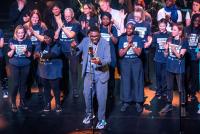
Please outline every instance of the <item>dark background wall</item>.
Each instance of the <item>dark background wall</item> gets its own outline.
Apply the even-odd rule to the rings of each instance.
[[[0,19],[7,19],[4,17],[8,17],[9,8],[10,4],[15,0],[2,0],[0,6]]]

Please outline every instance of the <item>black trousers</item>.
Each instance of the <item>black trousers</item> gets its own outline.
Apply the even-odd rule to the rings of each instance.
[[[42,92],[42,88],[43,88],[39,77],[37,73],[38,63],[38,61],[37,60],[33,60],[33,58],[30,66],[30,70],[31,70],[29,73],[28,81],[27,84],[28,82],[27,87],[27,95],[30,94],[31,94],[31,89],[34,83],[35,80],[39,89],[39,92]]]
[[[167,84],[166,77],[166,63],[155,62],[155,66],[156,78],[156,89],[157,87],[156,92],[160,94],[166,93]]]
[[[7,90],[8,88],[8,81],[6,69],[6,62],[4,57],[0,57],[0,78],[2,89],[3,90]]]
[[[23,102],[25,98],[25,94],[27,89],[27,81],[29,73],[30,67],[29,65],[25,66],[21,66],[21,67],[13,65],[10,65],[10,69],[11,75],[10,74],[12,84],[11,85],[11,100],[14,105],[16,102],[16,97],[19,89],[20,96],[20,100],[23,100]]]
[[[189,62],[191,63],[187,64],[186,69],[186,86],[187,94],[194,95],[196,94],[196,91],[198,91],[199,85],[199,62],[198,60],[196,61],[191,61]]]
[[[108,83],[108,95],[111,96],[109,97],[114,96],[115,82],[115,67],[111,66],[109,66],[109,71],[110,77]]]
[[[48,103],[50,103],[51,99],[51,89],[53,89],[54,94],[57,106],[58,105],[60,105],[60,86],[59,88],[60,83],[60,79],[55,79],[51,80],[49,79],[41,78],[42,86],[43,84],[44,90],[45,101],[46,105]]]
[[[178,86],[178,89],[181,94],[181,102],[182,104],[185,103],[186,99],[185,89],[184,82],[184,73],[179,74],[173,73],[167,71],[167,101],[168,103],[172,103],[173,97],[174,81],[175,78]]]
[[[71,85],[71,89],[73,90],[77,90],[78,80],[78,71],[79,57],[75,55],[71,55],[71,53],[66,53],[65,55],[63,71],[63,78],[64,76],[63,80],[64,78],[63,84],[66,84],[70,79],[69,80],[69,75],[70,72],[71,83],[67,83],[70,85]],[[68,69],[69,70],[69,74],[68,71]]]

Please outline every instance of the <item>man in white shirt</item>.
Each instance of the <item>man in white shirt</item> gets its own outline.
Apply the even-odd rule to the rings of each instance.
[[[165,0],[165,4],[166,6],[160,9],[157,14],[157,21],[159,21],[163,18],[165,18],[168,22],[167,27],[167,31],[171,32],[171,24],[174,23],[178,23],[182,22],[182,14],[180,10],[178,10],[177,6],[175,4],[175,0]]]

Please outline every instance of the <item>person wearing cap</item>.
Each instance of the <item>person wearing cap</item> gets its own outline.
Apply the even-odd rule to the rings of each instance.
[[[70,71],[71,81],[70,86],[71,84],[72,93],[74,98],[78,98],[79,97],[78,86],[77,88],[78,82],[78,61],[79,57],[75,55],[73,55],[73,49],[72,49],[70,44],[74,41],[77,43],[78,43],[78,38],[77,34],[79,33],[80,29],[80,24],[75,20],[74,16],[74,12],[72,8],[66,8],[64,11],[64,16],[65,20],[61,21],[58,22],[58,28],[55,33],[54,39],[56,39],[61,46],[63,54],[64,54],[65,58],[64,60],[66,67],[63,68],[66,69],[62,72]],[[65,73],[64,75],[66,75]],[[68,67],[70,68],[67,68]]]
[[[141,113],[143,111],[144,93],[144,77],[142,63],[140,57],[142,50],[143,46],[142,45],[142,40],[139,36],[134,34],[135,29],[134,25],[132,21],[128,22],[127,21],[126,30],[126,34],[120,37],[119,42],[119,51],[120,61],[121,83],[120,98],[122,102],[122,106],[120,110],[121,112],[125,112],[131,103],[134,102],[136,103],[136,108],[137,112]]]
[[[100,36],[100,32],[98,27],[96,25],[95,27],[91,27],[88,33],[89,37],[85,37],[82,41],[77,47],[76,50],[78,51],[77,54],[80,54],[82,51],[82,59],[83,57],[82,66],[82,76],[84,80],[84,91],[83,91],[86,107],[86,115],[83,120],[84,125],[85,124],[90,124],[93,118],[93,98],[95,93],[97,97],[98,107],[98,122],[96,126],[97,129],[103,129],[105,128],[107,123],[105,119],[106,105],[108,88],[109,72],[109,65],[111,61],[110,47],[109,42]],[[70,45],[77,46],[74,43]]]
[[[111,59],[111,63],[109,64],[110,78],[108,84],[108,96],[112,98],[113,96],[113,94],[115,86],[114,87],[115,83],[115,78],[114,78],[116,63],[117,63],[116,52],[117,47],[118,39],[117,29],[112,25],[111,20],[112,17],[110,13],[108,12],[102,12],[101,15],[101,20],[102,20],[100,25],[100,29],[101,37],[105,39],[105,40],[109,42],[110,46]]]
[[[44,107],[43,111],[45,112],[49,112],[51,109],[51,89],[53,89],[54,94],[56,102],[56,106],[55,110],[56,112],[60,112],[62,111],[60,101],[60,81],[62,77],[62,61],[60,57],[61,55],[61,48],[59,44],[57,44],[53,41],[54,35],[53,31],[48,30],[44,32],[44,33],[42,41],[42,44],[37,46],[34,54],[34,58],[38,60],[38,74],[41,80],[42,84],[42,85],[44,88],[45,107]]]

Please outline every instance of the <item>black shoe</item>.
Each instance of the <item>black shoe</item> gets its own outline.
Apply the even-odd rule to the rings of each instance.
[[[161,94],[157,92],[156,92],[155,96],[159,99],[161,99]]]
[[[164,93],[163,92],[162,97],[167,97],[167,95],[168,94]]]
[[[20,100],[20,103],[19,108],[23,110],[28,110],[28,107],[24,101],[25,100]]]
[[[124,103],[121,108],[120,110],[121,112],[125,112],[129,106],[129,104],[128,103]]]
[[[142,113],[143,111],[143,105],[142,105],[138,103],[136,103],[136,109],[138,113]]]
[[[58,113],[62,112],[62,109],[60,105],[56,105],[56,110],[55,108],[56,113]]]
[[[29,88],[25,95],[25,97],[28,101],[32,96],[32,94],[30,90],[29,92]]]
[[[169,104],[165,105],[165,107],[159,112],[162,113],[166,113],[173,110],[173,108],[172,104]]]
[[[78,90],[77,89],[73,89],[73,96],[74,98],[78,98],[79,96]]]
[[[183,117],[186,117],[186,110],[185,106],[181,106],[181,115],[179,116]]]
[[[44,107],[43,112],[47,112],[51,111],[51,107],[50,103],[46,103],[48,104]]]
[[[43,97],[43,93],[42,92],[38,92],[38,96],[41,100]]]
[[[18,110],[16,104],[11,104],[11,108],[12,112],[17,112]]]
[[[196,100],[196,96],[195,95],[191,95],[190,99],[191,97],[191,101],[195,101]]]

